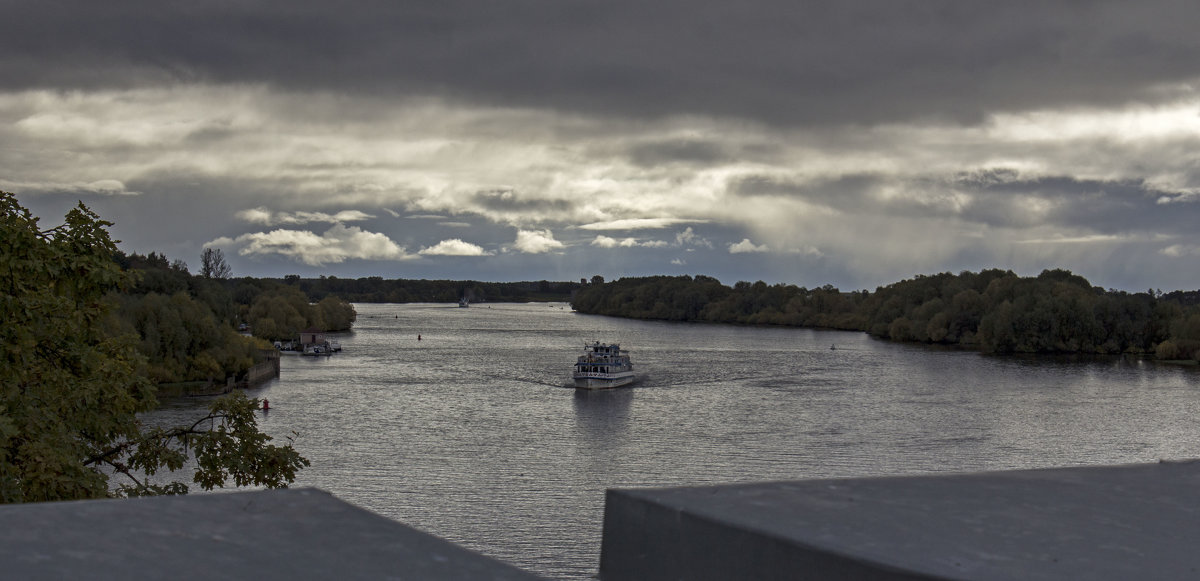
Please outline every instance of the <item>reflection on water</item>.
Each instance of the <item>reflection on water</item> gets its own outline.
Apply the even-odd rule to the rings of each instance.
[[[623,486],[656,486],[1137,462],[1198,456],[1200,393],[1195,370],[1159,366],[1131,359],[987,357],[972,353],[879,342],[858,333],[629,321],[574,314],[560,305],[493,304],[461,309],[454,305],[357,305],[360,316],[354,332],[339,337],[345,352],[328,358],[284,357],[281,378],[251,393],[271,400],[271,413],[260,418],[264,430],[281,437],[300,431],[297,447],[314,464],[301,472],[298,485],[323,487],[342,499],[551,578],[584,579],[596,574],[605,488]],[[570,369],[584,341],[617,342],[630,350],[641,379],[635,387],[590,392],[568,389]],[[160,420],[188,417],[206,404],[202,399],[174,402],[158,414]]]
[[[576,423],[582,436],[589,440],[602,440],[622,437],[628,432],[629,409],[636,392],[636,387],[626,389],[592,390],[574,390],[574,406]]]

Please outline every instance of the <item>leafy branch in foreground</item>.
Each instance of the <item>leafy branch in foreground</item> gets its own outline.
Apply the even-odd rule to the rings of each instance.
[[[181,470],[190,451],[198,463],[193,480],[208,490],[231,479],[235,485],[283,486],[294,481],[296,470],[308,464],[289,444],[275,447],[254,422],[255,401],[239,395],[215,401],[208,417],[176,431],[145,429],[137,416],[158,406],[153,387],[143,372],[146,360],[135,349],[137,338],[106,334],[103,322],[111,306],[105,298],[110,291],[127,287],[132,278],[112,260],[117,249],[107,232],[108,223],[81,204],[68,213],[63,225],[45,230],[11,193],[0,192],[0,321],[0,438],[0,502],[25,502],[187,492],[182,482],[156,486],[147,479],[161,470]],[[110,490],[109,479],[114,472],[132,478],[133,484]]]
[[[172,472],[184,467],[190,453],[194,455],[197,467],[193,480],[205,490],[221,487],[231,479],[235,486],[263,486],[269,488],[284,487],[295,479],[297,471],[311,463],[292,448],[295,433],[284,446],[271,445],[272,438],[258,430],[255,416],[259,401],[236,392],[213,401],[209,414],[184,427],[147,429],[137,441],[126,441],[86,461],[84,465],[105,465],[133,482],[117,486],[115,493],[121,496],[138,496],[187,493],[188,487],[179,481],[156,485],[150,479],[164,469]]]

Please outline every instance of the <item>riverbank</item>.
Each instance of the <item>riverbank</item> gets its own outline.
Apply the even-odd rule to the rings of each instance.
[[[273,349],[263,349],[259,353],[263,360],[253,366],[239,376],[229,376],[223,381],[216,380],[161,383],[157,385],[157,396],[162,397],[195,397],[221,395],[229,393],[235,389],[248,389],[261,385],[266,382],[279,377],[280,371],[280,353]]]
[[[1145,354],[1167,359],[1200,358],[1200,308],[1189,293],[1131,293],[1094,287],[1085,279],[1063,270],[1048,270],[1036,277],[1020,277],[1009,271],[989,270],[984,272],[920,276],[875,290],[843,292],[830,286],[815,289],[739,282],[731,288],[710,277],[696,276],[627,278],[582,287],[572,300],[572,308],[581,313],[645,320],[727,323],[806,328],[824,328],[865,332],[873,337],[905,343],[957,345],[984,353],[1087,354]]]

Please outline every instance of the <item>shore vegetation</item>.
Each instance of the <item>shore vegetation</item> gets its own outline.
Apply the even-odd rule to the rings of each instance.
[[[889,340],[958,346],[987,353],[1041,353],[1146,354],[1164,360],[1200,360],[1200,291],[1149,291],[1133,293],[1096,287],[1083,277],[1062,269],[1046,270],[1034,277],[1023,277],[1006,270],[991,269],[983,271],[921,275],[875,289],[844,292],[829,285],[811,289],[792,285],[739,282],[730,287],[708,276],[665,276],[626,278],[606,283],[596,280],[580,289],[571,303],[577,312],[642,319],[811,327],[858,331]]]
[[[186,493],[189,485],[170,476],[194,458],[191,482],[207,490],[227,485],[277,487],[293,482],[297,471],[310,463],[292,447],[291,440],[279,446],[259,430],[255,420],[258,402],[237,392],[213,401],[208,414],[191,424],[169,429],[146,427],[138,416],[157,407],[152,361],[143,352],[152,347],[161,351],[158,365],[201,368],[221,366],[221,360],[242,355],[216,347],[227,334],[219,324],[187,325],[218,316],[181,289],[127,310],[149,320],[177,315],[179,324],[144,324],[145,333],[171,334],[148,345],[145,335],[114,319],[114,312],[128,306],[122,298],[139,284],[138,276],[113,259],[120,254],[107,229],[111,224],[80,204],[68,213],[62,225],[45,229],[10,193],[0,192],[0,328],[0,503]],[[185,354],[185,347],[204,344],[195,354]]]

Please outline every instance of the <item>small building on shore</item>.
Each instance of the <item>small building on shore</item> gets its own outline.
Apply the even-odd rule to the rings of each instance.
[[[326,341],[325,333],[323,330],[313,327],[311,327],[300,332],[299,341],[300,347],[311,345],[325,345]]]

